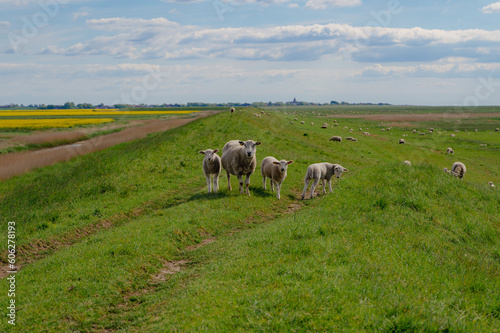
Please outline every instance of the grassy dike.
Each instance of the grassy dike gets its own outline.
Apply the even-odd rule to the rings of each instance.
[[[451,157],[432,153],[426,146],[404,147],[372,136],[354,145],[334,145],[326,140],[333,134],[319,129],[299,130],[281,115],[254,117],[251,110],[231,115],[227,113],[201,119],[177,129],[75,159],[0,183],[0,220],[15,221],[19,261],[23,266],[16,278],[17,323],[14,328],[2,320],[0,330],[25,332],[100,331],[207,331],[211,332],[258,331],[471,331],[490,332],[500,330],[500,194],[474,178],[459,180],[441,172],[441,165]],[[262,142],[257,151],[258,163],[267,155],[293,160],[279,202],[271,192],[263,190],[259,166],[252,179],[250,189],[252,197],[240,196],[237,190],[228,193],[225,176],[220,179],[221,192],[217,195],[207,194],[198,149],[221,148],[230,139],[254,139]],[[306,165],[321,161],[337,162],[351,170],[334,183],[334,193],[311,200],[299,201]],[[9,304],[7,280],[0,280],[0,304]],[[410,156],[415,160],[430,160],[407,168],[400,163]],[[6,223],[1,223],[2,234],[6,235]],[[485,165],[496,173],[499,166]],[[498,161],[493,152],[488,158]]]

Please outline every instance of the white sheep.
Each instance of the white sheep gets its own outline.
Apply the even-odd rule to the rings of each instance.
[[[221,171],[221,158],[217,155],[218,149],[212,150],[213,149],[208,149],[204,151],[199,151],[199,153],[204,155],[202,166],[204,174],[205,175],[208,188],[208,193],[212,193],[211,184],[211,177],[213,174],[213,192],[217,192],[219,188],[218,183],[219,176]]]
[[[454,150],[450,147],[448,148],[447,149],[447,154],[454,154]]]
[[[338,136],[333,136],[328,140],[331,141],[335,141],[342,142],[342,137]]]
[[[235,112],[235,108],[233,107],[231,107],[230,110],[231,113],[234,113]]]
[[[231,174],[235,175],[239,181],[240,194],[244,194],[243,185],[243,176],[246,175],[245,185],[246,189],[246,194],[250,195],[249,191],[250,177],[254,172],[256,167],[256,146],[262,143],[249,140],[246,141],[232,140],[227,142],[223,148],[221,160],[223,168],[227,171],[228,187],[231,192],[232,189],[230,179]]]
[[[461,162],[457,162],[453,163],[451,170],[449,170],[446,168],[444,168],[444,171],[453,175],[460,178],[463,178],[466,172],[466,168],[464,164]]]
[[[399,144],[403,144],[404,145],[405,144],[405,140],[404,139],[400,139],[399,142]]]
[[[356,142],[359,140],[355,138],[353,138],[349,141]]]
[[[263,187],[266,191],[266,178],[269,178],[272,191],[274,192],[275,186],[276,188],[277,198],[280,199],[281,186],[287,175],[287,168],[289,164],[293,163],[293,161],[288,161],[284,160],[278,161],[275,157],[269,156],[262,160],[261,167],[261,173],[263,177]]]
[[[497,187],[492,183],[494,182],[491,182],[487,183],[491,186],[489,187]]]
[[[324,162],[322,163],[318,163],[308,166],[306,174],[304,181],[305,184],[302,195],[302,199],[304,199],[307,188],[311,179],[313,180],[311,188],[311,193],[310,198],[313,198],[314,193],[315,189],[318,184],[321,179],[322,181],[323,189],[322,191],[324,195],[326,192],[326,180],[329,186],[330,192],[334,193],[331,186],[331,178],[335,175],[336,178],[340,178],[341,174],[344,172],[350,171],[340,165]]]
[[[411,166],[411,162],[407,160],[402,163],[405,165]]]

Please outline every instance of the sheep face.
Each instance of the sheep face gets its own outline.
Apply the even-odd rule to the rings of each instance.
[[[252,158],[255,156],[256,152],[256,146],[261,144],[260,142],[256,142],[251,140],[249,140],[245,142],[243,141],[239,141],[239,144],[244,147],[245,156],[248,158]]]
[[[289,164],[293,163],[293,161],[290,161],[282,160],[278,162],[274,162],[272,163],[279,166],[279,171],[282,173],[286,172],[287,168]]]
[[[334,174],[336,178],[340,178],[340,177],[343,172],[348,172],[349,170],[342,167],[342,166],[339,165],[334,168]]]
[[[204,154],[205,155],[205,159],[209,161],[209,162],[213,162],[215,154],[219,151],[218,149],[214,150],[208,149],[204,151],[199,151],[200,154]]]

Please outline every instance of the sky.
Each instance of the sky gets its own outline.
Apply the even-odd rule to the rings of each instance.
[[[298,100],[321,103],[338,102],[468,106],[483,105],[500,105],[500,3],[493,0],[447,0],[443,1],[411,0],[130,0],[0,0],[0,104],[63,104],[67,102],[100,104],[151,104],[199,102],[219,103],[270,102]]]

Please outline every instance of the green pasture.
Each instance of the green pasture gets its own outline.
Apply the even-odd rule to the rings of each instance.
[[[6,315],[0,324],[1,332],[253,332],[257,331],[302,332],[498,332],[500,326],[500,193],[487,182],[500,185],[500,132],[493,132],[500,120],[481,118],[477,123],[478,133],[443,121],[401,127],[358,119],[334,119],[302,109],[295,114],[287,111],[247,109],[233,114],[226,112],[197,120],[182,127],[41,169],[0,183],[0,229],[7,236],[7,221],[16,221],[17,262],[23,266],[16,275],[16,326],[8,324]],[[251,179],[250,197],[239,195],[237,180],[232,176],[233,192],[228,191],[225,173],[220,175],[220,193],[208,195],[199,149],[221,149],[231,139],[262,141],[257,150],[258,167]],[[350,170],[333,181],[334,193],[300,201],[306,166],[318,162],[338,163]],[[271,190],[263,191],[259,161],[270,155],[280,159],[292,160],[279,201]],[[468,167],[464,179],[457,179],[441,170],[460,160]],[[7,313],[9,283],[4,277],[0,282],[0,303]],[[435,131],[424,136],[411,133],[414,127],[423,133],[430,126]],[[3,266],[6,262],[7,241],[1,242]],[[345,138],[341,143],[327,140],[335,134]],[[446,155],[447,146],[455,149],[455,155]],[[346,136],[354,136],[359,142],[346,141]],[[331,125],[326,129],[320,128],[323,121]],[[397,144],[400,138],[405,138],[406,145]],[[413,162],[411,167],[402,164],[406,160]]]

